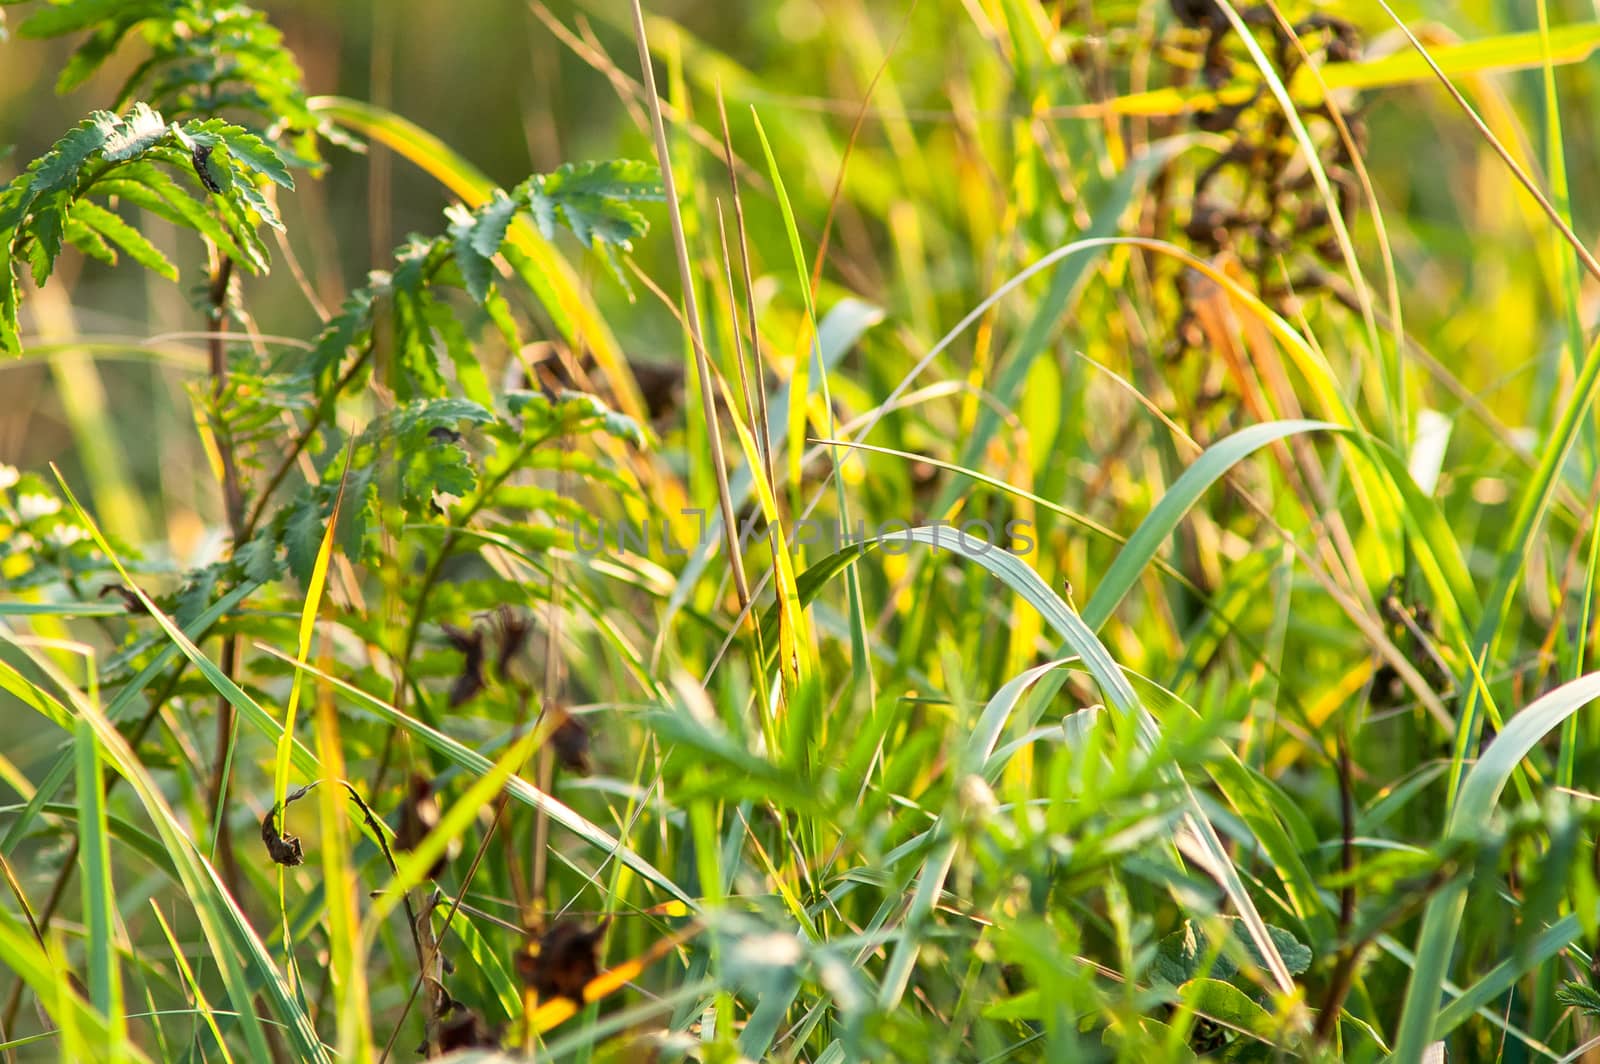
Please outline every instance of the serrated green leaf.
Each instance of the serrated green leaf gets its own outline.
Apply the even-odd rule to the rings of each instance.
[[[426,428],[465,421],[475,424],[485,424],[493,420],[493,414],[483,406],[469,399],[448,397],[446,398],[429,400],[416,404],[404,411],[404,426],[410,428],[414,426]]]
[[[127,116],[107,139],[103,149],[103,157],[110,162],[126,161],[141,154],[167,135],[167,126],[162,116],[143,103],[136,103]]]
[[[18,292],[14,273],[9,261],[0,264],[0,349],[15,356],[21,353],[18,314]]]
[[[213,201],[219,205],[226,225],[235,236],[236,243],[245,254],[245,262],[257,273],[265,272],[269,263],[268,250],[258,234],[258,227],[261,221],[250,204],[246,202],[242,193],[236,194],[213,195]],[[237,186],[233,181],[231,168],[224,167],[221,172],[228,175],[223,191],[230,192]],[[209,167],[213,164],[208,160],[205,165]]]
[[[116,265],[117,256],[115,251],[98,232],[74,217],[69,217],[64,234],[66,241],[87,255],[109,265]]]
[[[31,238],[28,248],[34,283],[39,286],[43,285],[50,275],[62,244],[66,219],[65,207],[68,200],[65,191],[57,191],[35,202],[33,217],[27,232]]]
[[[201,128],[201,123],[192,123],[171,125],[174,137],[188,154],[190,166],[201,184],[212,195],[224,195],[232,190],[234,183],[234,170],[229,164],[225,143],[213,132]]]
[[[408,503],[417,507],[425,505],[435,493],[464,497],[471,493],[477,484],[477,476],[465,451],[457,445],[436,441],[432,446],[425,446],[405,451],[400,457],[403,467],[403,494]]]
[[[546,194],[557,200],[591,197],[595,199],[661,201],[664,197],[664,187],[656,164],[637,160],[611,160],[607,161],[588,161],[565,164],[549,175],[544,188]]]
[[[324,517],[319,496],[312,494],[303,497],[294,504],[286,521],[283,538],[289,572],[302,586],[306,584],[314,567],[323,534]]]
[[[493,399],[486,374],[477,356],[477,352],[453,308],[442,302],[431,302],[426,309],[428,321],[434,332],[442,341],[455,370],[456,382],[462,391],[469,399],[485,408],[493,404]]]
[[[63,95],[80,86],[101,67],[114,50],[117,44],[138,19],[124,16],[99,23],[94,31],[78,48],[64,66],[55,86],[56,92]]]
[[[340,509],[339,525],[336,533],[338,547],[351,561],[356,562],[363,558],[366,535],[377,499],[375,480],[377,470],[375,466],[367,465],[351,471],[346,484],[344,501]]]
[[[209,119],[204,121],[185,123],[184,130],[195,142],[213,147],[226,146],[229,156],[247,172],[267,177],[270,181],[287,189],[293,189],[294,184],[292,176],[278,151],[260,137],[239,126],[220,119]]]
[[[115,176],[97,182],[93,191],[98,195],[128,202],[176,224],[199,233],[209,239],[225,254],[237,261],[244,262],[246,257],[226,228],[161,169],[149,162],[136,162],[120,168]]]
[[[1600,1017],[1600,991],[1589,985],[1574,981],[1567,981],[1556,990],[1556,999],[1560,1004],[1578,1009],[1592,1017]]]
[[[327,324],[319,335],[307,363],[307,372],[320,382],[327,383],[325,379],[336,372],[350,350],[370,336],[372,308],[375,294],[387,290],[389,283],[388,275],[376,271],[369,280],[368,286],[356,289],[347,297],[340,310]]]
[[[117,129],[118,117],[107,110],[95,110],[40,157],[18,181],[26,182],[28,199],[66,186],[77,179],[78,172],[88,158],[100,149]]]
[[[664,196],[657,169],[649,164],[627,160],[568,164],[547,175],[535,175],[519,185],[513,197],[526,203],[542,234],[552,238],[557,222],[566,225],[585,246],[602,252],[611,247],[629,250],[632,240],[645,234],[649,224],[631,202],[659,200]]]
[[[80,200],[73,206],[71,216],[99,233],[120,247],[138,263],[172,281],[179,279],[176,266],[146,238],[119,216],[89,200]]]
[[[509,225],[516,209],[516,202],[502,190],[496,189],[491,194],[491,200],[473,212],[474,224],[471,235],[471,241],[474,248],[481,256],[490,257],[496,254],[504,243]]]
[[[630,443],[637,447],[643,446],[643,435],[638,425],[633,419],[613,410],[597,397],[589,393],[564,390],[559,397],[560,403],[559,415],[564,421],[575,422],[591,419],[598,419],[602,428],[607,434]]]
[[[447,227],[456,264],[466,289],[475,301],[483,302],[493,278],[492,264],[489,257],[477,251],[472,239],[472,232],[475,221],[471,212],[456,203],[446,208]]]
[[[278,542],[269,529],[253,537],[250,541],[235,549],[232,560],[241,570],[246,580],[259,583],[265,583],[276,578],[282,571],[285,565],[278,559]]]
[[[75,32],[119,17],[126,18],[131,9],[154,14],[161,10],[162,5],[151,0],[69,0],[50,4],[36,11],[18,26],[18,35],[31,38],[48,38]]]
[[[236,192],[240,200],[250,208],[264,223],[281,232],[285,229],[274,207],[254,182],[247,177],[242,176],[230,185]]]
[[[395,267],[391,275],[391,314],[396,361],[402,374],[395,384],[397,394],[408,400],[442,395],[445,389],[434,348],[429,320],[429,307],[434,301],[427,288],[428,264],[437,244],[413,236],[397,253]]]
[[[493,279],[492,260],[504,243],[508,228],[519,203],[501,190],[496,188],[487,202],[473,212],[454,205],[447,214],[452,220],[449,230],[457,264],[469,293],[480,305],[484,302]]]
[[[397,439],[407,442],[416,442],[427,436],[431,429],[441,427],[453,427],[463,421],[475,424],[485,424],[493,421],[493,414],[483,406],[469,399],[454,397],[418,399],[392,411],[368,425],[358,442],[358,448],[388,439]]]

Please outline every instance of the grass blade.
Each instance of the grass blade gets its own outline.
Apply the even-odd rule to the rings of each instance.
[[[89,987],[93,1006],[107,1019],[111,1041],[109,1045],[113,1060],[124,1059],[127,1037],[116,937],[116,894],[111,872],[111,860],[106,818],[104,781],[99,769],[95,736],[92,727],[80,718],[74,729],[78,804],[79,858],[83,871],[82,886],[89,964]]]
[[[1533,748],[1572,715],[1600,697],[1600,671],[1562,684],[1515,715],[1464,777],[1445,832],[1445,840],[1470,839],[1487,823],[1512,773]],[[1451,960],[1464,911],[1469,884],[1467,878],[1458,875],[1428,901],[1415,951],[1415,966],[1406,992],[1393,1061],[1417,1060],[1433,1039],[1444,982],[1448,979]]]

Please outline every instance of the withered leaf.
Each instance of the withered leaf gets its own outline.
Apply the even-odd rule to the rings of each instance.
[[[440,1050],[444,1053],[465,1049],[498,1049],[501,1041],[479,1012],[457,1002],[447,1015],[440,1022],[438,1030],[438,1042]]]
[[[275,806],[264,815],[261,824],[261,837],[271,860],[275,863],[286,866],[298,866],[304,863],[304,850],[298,837],[280,833],[277,820],[280,809]],[[288,805],[302,797],[317,785],[313,782],[287,794],[282,808],[286,809]]]
[[[478,694],[488,685],[484,675],[484,632],[478,628],[466,631],[444,623],[441,628],[450,644],[464,655],[462,670],[452,685],[449,703],[452,708],[459,706]]]
[[[563,767],[581,774],[587,774],[590,770],[590,733],[586,724],[579,718],[558,707],[553,707],[553,711],[559,715],[559,722],[550,735],[551,746]]]
[[[517,970],[522,979],[542,999],[565,997],[577,1004],[583,1004],[583,990],[599,973],[598,948],[610,919],[605,920],[590,930],[578,919],[557,920],[543,935],[531,941],[517,957]]]
[[[407,796],[401,807],[400,823],[396,835],[395,843],[397,848],[406,851],[414,850],[437,824],[439,819],[439,807],[430,781],[419,774],[413,774],[409,779]],[[443,871],[447,861],[446,856],[442,856],[428,869],[427,878],[436,879]]]
[[[149,610],[141,599],[128,588],[120,584],[109,584],[101,588],[97,597],[103,599],[110,593],[115,593],[122,601],[127,612],[135,614],[148,614]]]
[[[531,619],[513,612],[509,607],[501,606],[497,613],[497,620],[500,642],[496,663],[496,672],[502,681],[511,681],[510,667],[526,645],[532,630]]]

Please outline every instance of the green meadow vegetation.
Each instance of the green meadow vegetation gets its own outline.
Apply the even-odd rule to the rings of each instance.
[[[1136,1061],[1579,1061],[1600,1059],[1600,412],[1600,7],[1582,0],[1313,4],[1304,0],[793,0],[719,5],[603,0],[495,4],[0,0],[0,1061]]]

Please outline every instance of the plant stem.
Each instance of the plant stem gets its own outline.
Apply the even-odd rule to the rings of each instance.
[[[257,529],[271,498],[336,405],[338,398],[367,363],[373,351],[373,345],[370,341],[349,367],[313,410],[305,428],[298,436],[288,452],[266,481],[244,523],[242,534],[246,540]]]
[[[212,422],[222,473],[225,510],[235,550],[243,543],[244,519],[242,490],[232,443],[220,412],[228,381],[226,308],[234,267],[233,259],[212,247],[213,265],[208,291],[209,313],[209,371],[211,380]],[[223,882],[237,894],[238,870],[233,857],[231,834],[225,814],[227,763],[235,725],[233,706],[220,692],[217,699],[216,724],[211,774],[206,795],[216,827],[216,853]],[[238,637],[226,639],[219,668],[231,680],[238,665]]]

